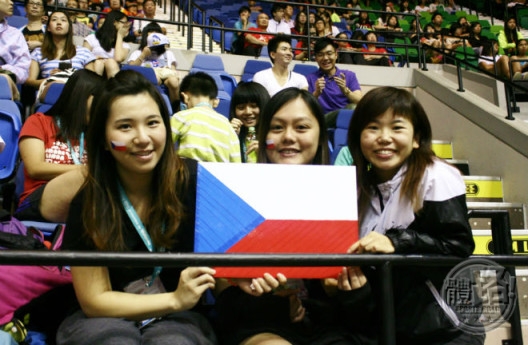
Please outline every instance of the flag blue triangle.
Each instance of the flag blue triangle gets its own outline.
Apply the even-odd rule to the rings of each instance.
[[[236,194],[222,183],[218,178],[205,168],[199,164],[198,169],[197,197],[196,212],[195,239],[195,252],[224,252],[244,237],[265,220],[263,216],[261,215]]]

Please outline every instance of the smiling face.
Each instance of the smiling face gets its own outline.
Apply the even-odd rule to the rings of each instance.
[[[319,144],[320,127],[316,118],[304,101],[299,97],[284,104],[273,116],[270,123],[270,127],[266,137],[266,142],[274,143],[266,148],[266,154],[268,159],[271,163],[284,164],[311,164],[317,152]]]
[[[320,51],[316,52],[315,57],[316,57],[316,61],[321,71],[328,75],[335,75],[335,67],[337,56],[335,48],[330,44]]]
[[[106,144],[116,161],[117,172],[121,176],[129,175],[146,176],[151,174],[160,160],[165,148],[166,138],[166,129],[157,103],[146,92],[141,94],[117,97],[112,103],[106,125]],[[119,150],[111,148],[113,143],[125,147]]]
[[[260,109],[257,104],[252,102],[246,103],[239,104],[235,106],[235,117],[242,121],[243,125],[246,127],[256,127],[260,113]]]
[[[48,23],[47,30],[51,32],[53,36],[54,35],[66,35],[69,31],[69,22],[67,17],[65,13],[60,12],[56,12],[51,15],[51,16]]]
[[[280,42],[278,46],[277,47],[276,51],[272,52],[270,52],[270,57],[274,60],[272,60],[274,64],[278,64],[282,66],[288,66],[292,60],[293,58],[293,53],[292,48],[290,44],[286,42]]]
[[[360,140],[361,151],[367,161],[371,163],[373,171],[379,183],[391,180],[411,154],[413,150],[419,147],[419,143],[414,136],[414,128],[411,122],[405,117],[394,114],[391,108],[384,113],[378,116],[361,131]]]

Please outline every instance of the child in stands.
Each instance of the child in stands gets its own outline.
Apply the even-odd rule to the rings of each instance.
[[[214,110],[218,103],[218,88],[213,78],[204,72],[189,73],[182,81],[180,89],[181,95],[181,101],[185,109],[173,115],[171,119],[172,137],[180,156],[208,162],[241,162],[239,140],[233,128],[226,117]]]
[[[230,105],[230,122],[233,128],[239,137],[242,162],[247,162],[256,163],[256,153],[258,150],[258,141],[252,141],[248,143],[246,140],[249,128],[252,127],[256,130],[258,130],[259,115],[269,101],[269,94],[265,88],[260,84],[255,82],[240,82],[233,94]]]

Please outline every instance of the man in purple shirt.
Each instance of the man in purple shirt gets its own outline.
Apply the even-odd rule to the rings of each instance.
[[[5,77],[8,81],[10,85],[13,99],[19,99],[19,94],[16,84],[21,84],[25,82],[28,76],[30,63],[31,61],[27,44],[20,30],[13,27],[9,26],[6,17],[13,14],[13,4],[12,0],[0,0],[0,77]]]
[[[362,97],[362,92],[355,73],[347,70],[341,70],[336,65],[337,56],[336,47],[333,41],[329,38],[324,37],[316,41],[314,48],[315,58],[319,66],[319,70],[308,75],[307,78],[309,86],[309,90],[318,100],[325,114],[326,123],[328,128],[334,128],[336,125],[337,112],[341,109],[353,109]]]

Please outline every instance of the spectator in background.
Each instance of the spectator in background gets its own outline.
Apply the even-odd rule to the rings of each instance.
[[[262,12],[263,9],[262,6],[258,5],[256,1],[257,0],[248,0],[247,2],[249,9],[250,7],[251,12]]]
[[[316,16],[315,21],[313,27],[314,31],[312,35],[314,35],[317,37],[326,37],[332,33],[325,30],[325,23],[322,17],[318,16]]]
[[[528,74],[525,72],[528,72],[528,40],[523,38],[518,41],[517,48],[517,52],[515,56],[511,56],[511,60],[513,77],[514,80],[524,79],[528,79]]]
[[[77,12],[77,21],[86,25],[91,29],[93,29],[94,25],[94,19],[86,13],[84,12]],[[84,10],[88,10],[89,7],[88,0],[78,0],[78,3],[79,9]]]
[[[373,24],[369,18],[369,13],[364,11],[360,11],[359,14],[358,18],[356,19],[354,23],[353,30],[361,29],[364,30],[372,30],[373,28]]]
[[[56,103],[45,113],[36,113],[28,117],[23,126],[19,138],[20,155],[24,163],[24,188],[15,214],[19,219],[39,221],[60,221],[66,218],[68,211],[59,206],[65,200],[71,200],[77,191],[70,188],[72,175],[64,174],[70,171],[76,171],[82,173],[87,160],[87,155],[84,137],[93,96],[104,83],[104,79],[92,71],[82,69],[77,71],[70,77]]]
[[[258,134],[258,124],[260,114],[270,99],[269,94],[265,88],[260,84],[255,82],[240,82],[237,86],[233,94],[230,105],[230,114],[229,118],[232,126],[239,138],[240,143],[241,159],[243,163],[256,163],[256,153],[258,150],[258,141],[252,141],[247,144],[248,129],[253,126]]]
[[[449,29],[444,27],[443,26],[443,17],[441,13],[437,12],[432,14],[431,19],[431,23],[430,23],[433,28],[435,32],[435,37],[440,40],[442,35],[443,36],[449,35]]]
[[[19,92],[16,84],[22,84],[27,80],[30,63],[30,58],[28,46],[20,30],[8,25],[7,17],[13,15],[13,8],[12,1],[8,0],[0,0],[0,77],[6,78],[11,88],[11,93],[12,99],[19,99]]]
[[[291,31],[290,27],[284,20],[285,5],[280,2],[276,2],[272,4],[271,13],[271,18],[268,23],[267,31],[271,33],[276,33],[291,34]]]
[[[427,0],[419,0],[418,3],[415,8],[415,12],[416,14],[420,14],[422,12],[430,12],[430,9],[428,5],[427,4]]]
[[[85,37],[93,33],[92,29],[84,23],[77,20],[77,11],[68,11],[68,13],[72,26],[71,26],[74,37],[75,36]],[[74,9],[78,9],[79,7],[77,0],[68,0],[66,6],[66,7]]]
[[[113,10],[116,11],[120,11],[124,13],[124,14],[128,16],[129,14],[127,10],[122,6],[122,4],[121,0],[109,0],[106,7],[103,9],[103,13],[107,13]]]
[[[455,3],[455,0],[447,0],[447,1],[444,8],[445,11],[451,14],[453,14],[457,11],[461,10],[461,7]],[[499,12],[494,12],[497,13]]]
[[[76,47],[73,41],[73,36],[72,25],[69,17],[64,11],[55,11],[50,14],[47,24],[47,29],[42,47],[36,48],[31,54],[31,64],[29,70],[29,75],[26,84],[38,90],[38,96],[39,100],[43,100],[50,84],[54,82],[60,82],[65,83],[73,70],[85,68],[90,70],[94,70],[94,66],[95,56],[87,49],[83,47]]]
[[[426,24],[424,28],[424,32],[420,39],[420,43],[425,47],[426,51],[426,57],[429,62],[436,63],[441,63],[443,60],[443,55],[440,49],[442,49],[443,45],[442,39],[436,37],[435,30],[431,24]]]
[[[293,28],[295,24],[294,15],[294,9],[292,5],[288,3],[286,3],[284,10],[284,22],[286,22],[290,28],[291,29]]]
[[[393,14],[391,14],[387,17],[387,21],[383,32],[381,33],[384,38],[386,42],[394,42],[395,38],[403,37],[404,36],[400,33],[404,30],[400,27],[399,21],[397,16]]]
[[[293,55],[291,43],[291,38],[288,36],[280,35],[271,39],[268,43],[268,50],[270,59],[273,65],[272,67],[258,72],[253,76],[253,81],[258,83],[264,86],[271,97],[281,90],[290,87],[295,87],[307,90],[308,88],[308,84],[306,79],[303,75],[289,70],[289,66],[293,59]]]
[[[293,28],[291,28],[291,33],[297,35],[305,35],[305,36],[309,34],[308,27],[308,17],[305,11],[300,11],[295,18],[295,22]]]
[[[124,62],[128,55],[130,50],[130,45],[123,40],[128,36],[130,29],[130,24],[126,15],[119,11],[112,11],[107,14],[105,22],[102,27],[98,29],[96,33],[85,37],[83,46],[92,52],[96,58],[94,65],[94,71],[100,75],[105,74],[109,78],[114,76],[120,69],[120,64]]]
[[[515,54],[515,50],[518,40],[522,39],[523,37],[522,33],[521,33],[517,24],[517,21],[515,17],[509,17],[504,23],[504,29],[499,32],[498,39],[499,46],[504,52],[504,54],[510,55]]]
[[[336,37],[337,40],[335,41],[337,46],[338,61],[339,63],[352,64],[354,63],[354,53],[350,53],[352,52],[361,50],[361,48],[355,48],[348,42],[349,38],[347,32],[340,32]],[[362,37],[363,35],[361,31],[354,31],[360,33]]]
[[[318,100],[325,114],[325,120],[328,128],[335,128],[338,110],[346,108],[354,108],[356,103],[361,99],[362,95],[361,88],[355,73],[351,71],[339,69],[336,65],[337,55],[336,47],[333,41],[329,38],[321,38],[316,42],[314,47],[315,57],[319,70],[308,75],[309,92],[313,94]]]
[[[469,37],[470,31],[470,25],[466,17],[464,16],[460,16],[457,21],[458,25],[462,28],[462,32],[461,37],[465,37],[465,38]]]
[[[248,6],[243,6],[238,11],[239,15],[239,19],[235,23],[234,28],[240,30],[247,30],[250,28],[256,28],[257,26],[256,24],[250,21],[250,17],[251,11]],[[242,54],[244,47],[244,32],[233,32],[232,48],[233,54]]]
[[[179,92],[180,78],[177,68],[177,62],[172,51],[168,50],[169,44],[168,38],[161,33],[161,28],[157,23],[153,22],[144,27],[142,34],[142,39],[139,48],[130,55],[128,62],[131,65],[139,65],[146,67],[153,68],[157,78],[158,85],[165,85],[168,90],[171,103],[173,109],[177,109],[175,102],[178,102],[180,98]]]
[[[138,0],[136,1],[137,7],[137,17],[141,17],[142,18],[145,16],[144,11],[144,0]]]
[[[155,19],[156,9],[156,0],[146,0],[143,2],[144,18],[151,19]],[[134,35],[137,41],[141,40],[142,34],[142,29],[148,24],[152,21],[141,20],[135,19],[133,25]],[[162,34],[166,35],[167,31],[166,24],[158,23],[162,30]]]
[[[485,43],[489,39],[485,36],[481,36],[482,28],[481,24],[477,21],[476,21],[471,24],[470,33],[468,40],[469,43],[474,49],[478,56],[479,55],[481,54],[482,48]]]
[[[339,6],[340,8],[340,4],[336,1],[334,0],[330,2],[330,6],[332,6],[332,8],[327,10],[331,15],[331,21],[334,23],[340,23],[341,21],[341,17],[340,12],[338,9]]]
[[[244,46],[243,55],[255,56],[259,56],[261,50],[263,46],[267,46],[269,40],[275,36],[267,34],[267,31],[269,18],[267,14],[262,12],[258,15],[257,20],[257,27],[253,28],[249,28],[247,33],[244,34],[244,39],[245,41]]]
[[[48,19],[44,17],[45,15],[45,8],[46,4],[44,0],[25,0],[25,5],[26,15],[28,20],[28,24],[20,28],[28,45],[29,51],[33,51],[36,47],[40,47],[43,41],[46,28],[43,21]]]
[[[399,11],[400,13],[409,14],[413,14],[415,13],[413,8],[414,7],[410,6],[410,1],[408,0],[402,0],[400,5],[400,9]]]
[[[374,31],[370,31],[365,34],[365,39],[367,47],[362,48],[361,51],[364,54],[356,54],[354,57],[354,61],[356,64],[363,65],[390,66],[392,66],[392,63],[387,54],[387,50],[383,47],[377,47],[377,35]]]
[[[498,52],[499,47],[496,40],[489,40],[483,47],[482,52],[479,58],[478,63],[479,68],[486,71],[499,77],[510,79],[511,77],[510,75],[509,58],[507,55],[500,55]]]
[[[323,19],[325,26],[325,32],[328,33],[324,36],[330,36],[334,37],[340,32],[338,28],[334,25],[333,24],[331,17],[331,13],[327,11],[325,11],[321,13],[321,18]]]
[[[294,54],[295,52],[295,60],[304,61],[314,61],[315,57],[313,49],[314,49],[315,42],[317,38],[315,36],[310,38],[308,41],[308,37],[301,38],[297,43],[295,49]],[[310,51],[311,55],[309,57],[308,44],[310,45]]]
[[[172,138],[178,153],[182,157],[191,158],[198,161],[213,162],[232,162],[241,163],[239,138],[226,117],[212,109],[218,104],[217,96],[218,88],[213,78],[204,72],[189,73],[182,81],[180,88],[181,96],[181,101],[187,109],[176,113],[171,117]]]

